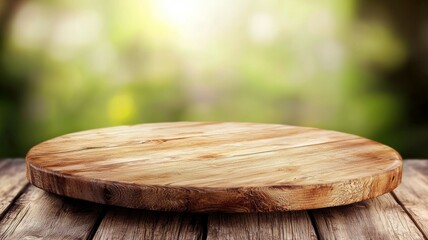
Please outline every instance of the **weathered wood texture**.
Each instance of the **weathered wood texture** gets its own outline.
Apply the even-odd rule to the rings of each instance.
[[[288,212],[268,213],[245,213],[211,214],[208,219],[208,228],[207,239],[211,240],[216,239],[231,239],[235,240],[242,239],[315,239],[317,238],[309,217],[306,211],[292,211]]]
[[[309,211],[310,221],[307,211],[272,213],[244,214],[231,214],[217,213],[211,214],[167,213],[114,207],[65,198],[52,194],[47,193],[32,186],[25,188],[23,194],[15,190],[16,196],[10,195],[14,200],[11,207],[6,208],[4,216],[0,217],[0,239],[147,239],[316,239],[385,239],[426,239],[420,229],[426,232],[427,210],[426,197],[428,193],[426,186],[428,175],[426,168],[428,161],[406,161],[404,165],[404,174],[403,183],[395,192],[396,197],[390,194],[386,194],[378,198],[350,205]],[[1,181],[9,183],[23,171],[23,162],[13,162],[13,168],[8,166],[9,172],[1,171]],[[9,161],[0,161],[0,169],[4,169],[5,165],[11,166]],[[0,194],[0,198],[4,202],[5,197]],[[103,215],[102,207],[106,209]]]
[[[351,205],[315,210],[311,211],[315,219],[318,231],[322,239],[412,239],[423,239],[423,236],[411,219],[390,194],[388,194],[380,197]]]
[[[25,176],[25,165],[23,160],[11,159],[4,160],[0,160],[0,220],[4,213],[7,208],[8,208],[15,198],[20,192],[28,183],[28,182]]]
[[[428,160],[409,160],[405,162],[404,167],[403,176],[405,180],[401,186],[394,190],[394,193],[398,201],[406,210],[415,221],[426,237],[428,236]]]
[[[182,240],[186,239],[193,240],[202,239],[204,224],[204,216],[200,214],[169,213],[149,211],[112,207],[107,213],[102,221],[94,238],[99,240],[108,239],[156,239],[169,240],[178,239]]]
[[[60,197],[31,186],[19,199],[0,222],[0,239],[84,239],[90,236],[91,230],[95,224],[100,212],[102,206],[92,203]]]
[[[272,124],[176,122],[138,125],[99,129],[66,135],[42,143],[31,149],[27,156],[27,175],[31,183],[45,190],[63,195],[96,202],[128,207],[156,210],[206,212],[214,211],[235,212],[263,212],[308,209],[348,204],[375,197],[393,190],[400,183],[402,161],[400,155],[391,148],[373,141],[353,135],[325,130]]]

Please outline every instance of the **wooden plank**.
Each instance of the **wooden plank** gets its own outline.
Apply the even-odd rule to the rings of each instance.
[[[61,136],[32,147],[27,156],[27,168],[30,182],[43,189],[62,195],[102,203],[134,208],[168,211],[210,212],[214,211],[231,212],[265,212],[310,209],[347,204],[375,197],[393,190],[400,183],[402,163],[400,155],[391,148],[368,139],[349,134],[319,129],[273,124],[247,123],[218,123],[189,122],[185,123],[169,123],[147,124],[100,129]]]
[[[29,187],[15,203],[0,222],[0,239],[84,239],[88,237],[100,214],[101,206],[96,204],[57,196],[33,187]]]
[[[17,196],[23,189],[28,183],[25,174],[25,162],[21,159],[6,159],[4,160],[0,160],[0,220],[4,216],[5,212]]]
[[[106,215],[103,219],[93,239],[105,240],[103,239],[159,239],[163,240],[174,239],[202,239],[205,221],[204,220],[204,215],[200,214],[188,214],[161,212],[148,211],[113,207],[108,210]]]
[[[293,211],[291,212],[261,213],[245,214],[213,214],[208,217],[208,226],[207,239],[316,239],[316,234],[306,211]]]
[[[319,234],[321,239],[407,239],[423,239],[423,235],[407,214],[395,200],[391,194],[386,194],[377,198],[350,205],[316,210],[311,211],[314,217]]]
[[[428,233],[428,160],[406,160],[404,164],[403,177],[403,182],[394,192],[397,199],[411,216],[417,225],[424,234],[427,239]]]

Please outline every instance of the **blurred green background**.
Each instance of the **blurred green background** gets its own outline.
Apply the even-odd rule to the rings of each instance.
[[[0,3],[0,157],[24,156],[30,147],[44,140],[70,132],[116,125],[166,121],[248,121],[310,126],[347,132],[367,137],[394,147],[406,158],[428,157],[428,20],[427,1],[392,1],[320,0],[295,1],[155,0],[93,1],[5,0]]]

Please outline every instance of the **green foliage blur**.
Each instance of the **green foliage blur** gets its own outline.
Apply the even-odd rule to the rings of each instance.
[[[412,151],[394,133],[400,126],[404,109],[401,98],[391,91],[379,73],[397,67],[406,59],[407,49],[388,24],[381,21],[366,21],[357,17],[357,0],[287,1],[205,1],[187,0],[183,1],[165,0],[89,1],[77,0],[60,1],[41,0],[37,1],[23,1],[9,23],[1,51],[0,142],[0,156],[24,156],[30,147],[44,140],[74,131],[118,125],[170,121],[247,121],[309,126],[348,132],[381,141],[405,153]]]

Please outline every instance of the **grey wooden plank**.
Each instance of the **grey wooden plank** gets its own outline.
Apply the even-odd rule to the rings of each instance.
[[[25,163],[23,159],[4,159],[0,161],[0,219],[4,216],[5,212],[28,183],[25,174]]]
[[[385,194],[377,198],[349,205],[315,210],[310,212],[314,217],[317,228],[321,239],[411,239],[423,239],[423,235],[407,214],[395,200],[391,194]]]
[[[83,201],[66,198],[51,194],[32,186],[29,187],[13,205],[0,222],[0,239],[84,239],[88,237],[100,214],[101,209],[101,205],[91,203]]]
[[[173,239],[202,239],[205,221],[204,220],[204,214],[190,214],[182,213],[146,211],[135,209],[130,209],[115,207],[111,207],[107,212],[95,234],[94,239],[158,239],[162,240]]]
[[[238,213],[240,214],[233,213],[227,214],[223,213],[215,214],[211,214],[208,218],[208,226],[207,239],[317,239],[316,235],[310,219],[306,211],[293,211],[289,212],[259,213]]]
[[[401,184],[394,192],[397,200],[403,207],[412,218],[415,223],[424,234],[426,239],[428,235],[428,160],[407,160],[404,162],[403,175],[403,180]]]

